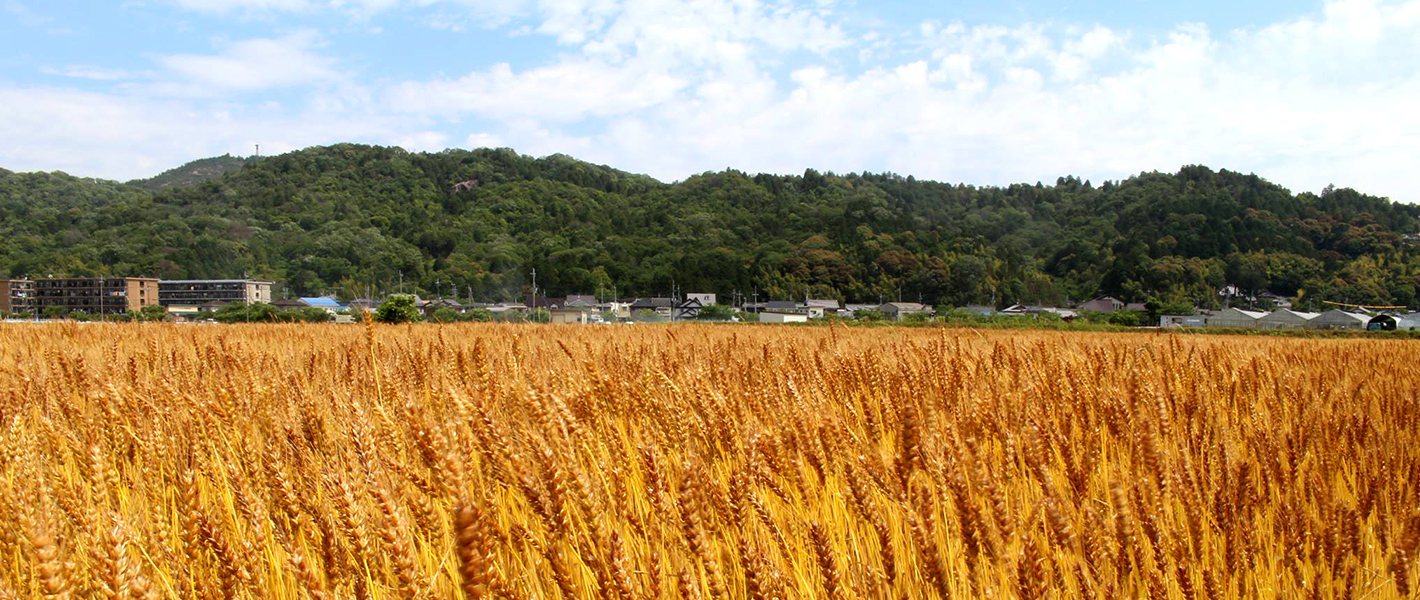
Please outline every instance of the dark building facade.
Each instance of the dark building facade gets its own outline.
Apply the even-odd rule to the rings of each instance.
[[[34,280],[33,309],[41,312],[57,307],[65,312],[80,311],[93,314],[120,314],[159,304],[158,278],[114,277],[110,278],[51,278]]]
[[[178,306],[201,306],[215,303],[219,304],[240,303],[270,303],[273,282],[265,280],[238,279],[240,280],[163,280],[159,282],[158,302],[165,307]]]
[[[34,293],[34,281],[25,279],[17,280],[0,280],[0,312],[12,313],[31,312]]]

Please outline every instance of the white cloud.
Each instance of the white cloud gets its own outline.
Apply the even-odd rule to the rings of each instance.
[[[319,35],[306,30],[279,38],[246,40],[227,44],[218,55],[173,55],[160,58],[159,63],[186,81],[204,89],[239,91],[258,91],[273,88],[293,86],[304,86],[329,82],[340,78],[332,60],[313,51],[320,43]]]
[[[1148,39],[1100,25],[1084,29],[1034,24],[1015,28],[925,23],[910,45],[918,50],[855,74],[827,60],[809,62],[783,80],[772,75],[780,51],[756,37],[783,18],[768,11],[736,21],[726,3],[701,15],[705,32],[676,17],[659,24],[660,2],[646,2],[645,12],[624,11],[604,27],[566,25],[549,33],[570,41],[586,35],[581,52],[521,73],[506,68],[457,80],[410,85],[419,92],[390,98],[411,111],[535,119],[539,124],[494,132],[503,143],[532,150],[557,137],[558,128],[579,132],[572,143],[588,145],[587,158],[671,179],[728,165],[752,171],[796,172],[808,167],[846,171],[885,169],[946,180],[996,184],[1043,180],[1070,173],[1097,180],[1196,163],[1257,173],[1299,190],[1318,190],[1331,181],[1410,201],[1420,200],[1420,187],[1408,174],[1420,155],[1420,116],[1410,107],[1420,90],[1420,1],[1344,0],[1330,3],[1319,16],[1216,36],[1202,25],[1182,24],[1161,39]],[[478,101],[417,104],[414,97],[458,98],[460,89]],[[800,50],[826,47],[808,35],[790,44]],[[675,85],[639,87],[659,75]],[[740,34],[717,38],[733,22]],[[736,53],[716,53],[728,43]]]
[[[1300,191],[1334,183],[1411,201],[1420,200],[1420,185],[1409,175],[1420,158],[1420,114],[1412,108],[1420,88],[1420,0],[1332,0],[1313,16],[1245,30],[1220,32],[1186,23],[1157,38],[1105,24],[1031,24],[1015,27],[928,22],[905,34],[858,30],[837,20],[832,3],[783,0],[344,0],[175,0],[202,10],[337,10],[371,16],[409,5],[451,16],[450,27],[511,21],[503,31],[542,36],[557,54],[538,64],[518,68],[505,64],[461,74],[403,81],[362,81],[325,56],[320,37],[310,33],[225,44],[214,55],[162,57],[170,87],[152,86],[131,97],[37,89],[0,89],[0,130],[25,134],[8,146],[36,153],[0,157],[5,166],[51,165],[96,175],[136,176],[136,157],[180,161],[261,141],[264,149],[351,140],[406,144],[415,149],[437,149],[454,140],[473,146],[509,146],[532,154],[566,153],[667,179],[725,167],[772,172],[889,170],[929,178],[983,184],[1047,181],[1068,173],[1097,180],[1196,163],[1259,174]],[[309,86],[293,105],[242,105],[242,92]],[[56,113],[34,103],[67,106],[74,113]],[[192,86],[213,90],[210,96],[192,95]]]
[[[310,0],[175,0],[176,5],[185,9],[216,13],[227,13],[235,11],[301,11],[310,9],[316,4]]]
[[[188,100],[167,100],[47,87],[13,87],[0,85],[0,131],[6,131],[6,143],[0,146],[0,164],[11,170],[60,170],[83,176],[98,176],[122,180],[149,176],[196,158],[227,153],[247,156],[259,142],[264,154],[284,152],[312,145],[344,142],[385,143],[400,139],[432,149],[440,145],[437,136],[407,134],[418,130],[419,122],[374,114],[328,113],[317,111],[291,111],[269,106],[246,108],[198,103]]]
[[[61,69],[48,68],[43,69],[43,73],[79,79],[85,79],[99,81],[119,81],[146,78],[154,76],[149,72],[142,72],[88,65],[69,65]]]

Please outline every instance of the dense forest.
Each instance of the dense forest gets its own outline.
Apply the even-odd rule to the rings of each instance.
[[[0,277],[107,274],[190,278],[267,277],[282,283],[287,293],[362,297],[403,286],[410,291],[490,301],[521,298],[535,268],[538,287],[550,294],[599,293],[605,296],[667,295],[673,289],[774,299],[828,297],[867,302],[896,299],[942,305],[1066,304],[1108,293],[1124,300],[1220,305],[1219,290],[1232,285],[1246,296],[1270,292],[1318,307],[1323,300],[1418,306],[1420,208],[1343,189],[1297,195],[1258,177],[1197,166],[1097,184],[1067,176],[1049,184],[979,187],[932,182],[891,174],[750,175],[736,171],[708,173],[671,184],[558,155],[534,159],[507,149],[410,153],[398,148],[335,145],[253,160],[175,185],[125,184],[52,173],[13,173],[0,169]]]

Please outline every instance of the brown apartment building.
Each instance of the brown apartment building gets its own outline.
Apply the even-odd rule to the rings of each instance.
[[[92,314],[118,314],[140,310],[145,307],[159,305],[159,280],[155,278],[131,277],[115,277],[111,278],[54,278],[34,280],[33,309],[42,312],[54,306],[66,311],[81,311]]]
[[[34,293],[34,282],[26,279],[0,280],[0,312],[7,313],[17,313],[30,311]]]

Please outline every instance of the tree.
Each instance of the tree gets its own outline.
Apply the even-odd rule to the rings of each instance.
[[[391,296],[378,306],[373,320],[383,323],[394,324],[411,322],[419,320],[419,312],[416,306],[414,295],[396,294]]]
[[[718,304],[712,304],[701,308],[696,315],[696,320],[713,321],[727,321],[735,316],[735,310],[729,306]]]
[[[460,314],[446,306],[441,306],[434,311],[432,315],[432,320],[439,323],[450,323],[460,320]]]
[[[283,320],[281,311],[268,303],[253,303],[249,304],[237,303],[229,303],[219,308],[212,314],[212,318],[217,321],[223,323],[252,322],[278,322]]]
[[[159,305],[150,305],[142,308],[136,315],[136,319],[140,321],[148,322],[165,321],[170,320],[170,316],[166,307]]]
[[[466,311],[464,316],[466,320],[474,322],[491,322],[493,319],[493,313],[487,309],[483,308],[473,308]]]
[[[334,316],[326,310],[314,307],[303,307],[288,311],[282,315],[287,320],[292,320],[311,323],[319,323],[328,322],[334,320]]]

